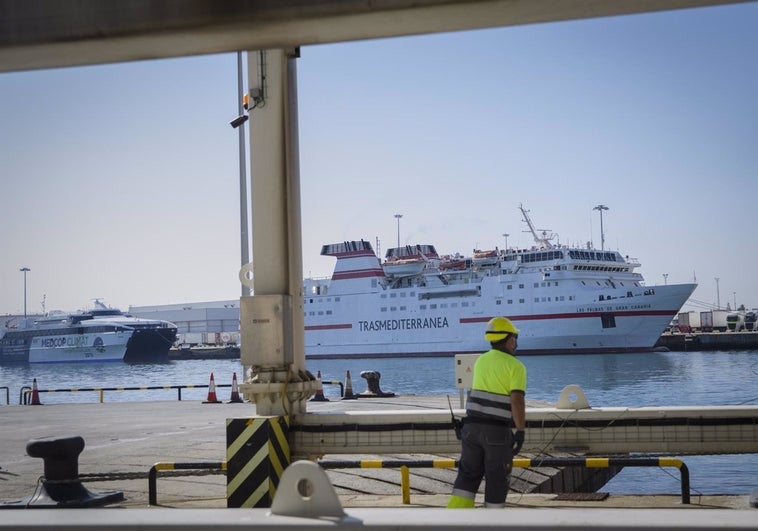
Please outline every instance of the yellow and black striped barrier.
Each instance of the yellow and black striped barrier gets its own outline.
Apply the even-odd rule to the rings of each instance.
[[[251,508],[270,507],[282,474],[290,462],[289,431],[290,421],[288,416],[276,416],[227,419],[227,508]]]
[[[626,467],[675,467],[680,470],[681,478],[681,495],[683,504],[690,504],[690,487],[689,472],[687,466],[679,458],[663,457],[637,458],[611,457],[590,457],[586,458],[513,458],[513,466],[519,468],[526,468],[579,466],[591,468]],[[427,460],[322,460],[317,462],[324,469],[349,468],[400,468],[403,504],[410,504],[409,468],[454,468],[458,467],[458,461],[453,459],[431,459]]]
[[[189,470],[207,470],[211,469],[226,470],[227,463],[224,461],[219,462],[187,462],[183,463],[167,462],[157,463],[152,466],[148,474],[148,485],[149,505],[157,505],[157,472],[162,471]]]

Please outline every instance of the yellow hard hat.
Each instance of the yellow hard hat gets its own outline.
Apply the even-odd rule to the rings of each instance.
[[[491,343],[497,342],[507,337],[508,334],[518,334],[519,331],[508,318],[502,317],[494,317],[488,322],[487,329],[485,333],[485,339]]]

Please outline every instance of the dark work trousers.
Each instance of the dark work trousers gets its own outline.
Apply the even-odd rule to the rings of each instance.
[[[454,491],[465,492],[474,494],[478,491],[481,481],[485,478],[485,506],[498,507],[503,507],[507,496],[512,465],[512,433],[507,424],[498,425],[470,422],[464,422],[461,436],[462,448],[457,477],[453,487]]]

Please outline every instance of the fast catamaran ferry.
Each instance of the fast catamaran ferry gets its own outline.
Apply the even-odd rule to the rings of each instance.
[[[553,235],[539,234],[525,209],[519,206],[537,245],[529,249],[476,250],[469,256],[457,255],[440,256],[433,245],[423,244],[388,249],[383,262],[367,240],[357,240],[324,245],[320,254],[337,258],[331,279],[305,279],[304,301],[306,356],[312,358],[439,356],[482,352],[485,347],[483,337],[484,324],[494,316],[505,315],[519,328],[519,354],[565,354],[651,351],[661,334],[696,288],[694,283],[648,287],[636,269],[641,263],[616,251],[552,244]]]
[[[0,363],[39,363],[124,361],[138,363],[167,361],[169,350],[177,336],[177,327],[171,322],[136,318],[115,308],[110,308],[96,299],[96,309],[73,313],[56,311],[44,316],[30,317],[0,331]]]

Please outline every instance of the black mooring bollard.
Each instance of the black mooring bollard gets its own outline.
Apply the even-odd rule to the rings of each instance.
[[[388,397],[395,396],[395,393],[391,392],[384,392],[380,389],[379,380],[381,375],[380,372],[371,370],[372,371],[362,371],[359,375],[367,380],[367,390],[357,396],[362,397]]]
[[[79,480],[78,471],[78,458],[85,445],[83,438],[79,436],[35,438],[27,442],[27,454],[32,457],[42,458],[44,462],[44,475],[40,487],[32,496],[16,502],[0,502],[0,508],[42,508],[47,507],[70,508],[78,508],[99,506],[124,500],[123,492],[117,491],[112,491],[101,493],[93,493],[87,490]]]

